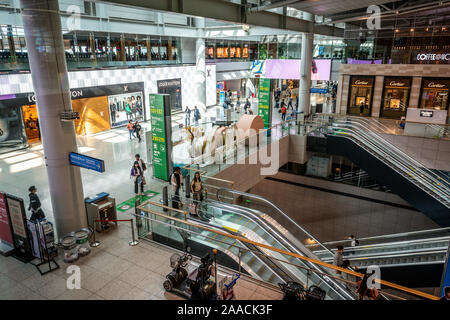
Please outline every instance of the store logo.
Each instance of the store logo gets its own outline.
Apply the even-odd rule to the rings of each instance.
[[[417,60],[422,61],[440,61],[438,60],[450,61],[450,53],[438,54],[431,54],[419,53],[417,56]]]
[[[211,76],[210,72],[211,74],[211,69],[206,69],[207,75],[207,77],[210,77]]]
[[[428,87],[433,88],[442,88],[446,86],[443,84],[436,83],[430,82],[428,85]]]
[[[128,85],[124,85],[123,90],[125,91],[123,92],[128,92]]]
[[[367,81],[357,80],[353,83],[356,85],[368,85],[368,82]]]
[[[391,86],[397,86],[402,87],[400,86],[405,86],[405,84],[401,82],[392,81],[388,84]]]
[[[83,91],[80,89],[71,91],[70,90],[70,94],[72,98],[78,98],[83,96]],[[29,95],[27,96],[28,102],[32,103],[36,103],[36,97],[33,93],[33,95]]]

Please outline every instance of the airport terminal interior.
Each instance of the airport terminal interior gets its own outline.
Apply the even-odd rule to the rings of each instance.
[[[0,0],[0,300],[446,300],[450,300],[450,0],[339,0],[181,0],[89,0]]]

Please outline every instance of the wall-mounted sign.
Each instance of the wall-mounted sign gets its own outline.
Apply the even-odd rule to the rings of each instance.
[[[96,171],[102,173],[106,170],[105,169],[104,161],[100,159],[94,158],[81,154],[73,152],[70,152],[69,156],[69,160],[70,164],[76,166]]]
[[[417,60],[420,61],[450,61],[450,53],[418,53],[416,57]]]
[[[421,110],[420,113],[420,117],[425,117],[429,118],[433,117],[433,111],[429,110]]]
[[[172,165],[170,153],[172,148],[171,139],[171,127],[170,104],[170,95],[150,94],[150,111],[152,135],[152,145],[153,171],[154,177],[168,182],[172,169]]]

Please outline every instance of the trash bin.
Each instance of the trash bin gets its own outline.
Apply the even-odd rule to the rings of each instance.
[[[77,239],[74,235],[74,232],[71,233],[63,237],[60,241],[64,252],[64,262],[69,263],[76,261],[79,258],[77,244]]]
[[[84,256],[88,255],[91,251],[89,247],[89,240],[88,242],[89,234],[89,229],[85,228],[79,230],[74,232],[74,236],[76,237],[76,241],[78,254],[80,256]]]

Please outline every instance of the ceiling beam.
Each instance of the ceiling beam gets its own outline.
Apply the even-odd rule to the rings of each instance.
[[[264,11],[247,14],[247,8],[239,4],[222,0],[102,0],[101,2],[132,7],[137,7],[141,8],[182,14],[190,16],[204,17],[234,23],[239,23],[284,30],[288,30],[296,32],[313,32],[321,35],[343,37],[344,33],[344,29],[327,26],[314,27],[314,22],[286,16],[271,12]]]

